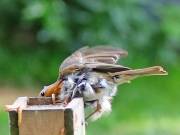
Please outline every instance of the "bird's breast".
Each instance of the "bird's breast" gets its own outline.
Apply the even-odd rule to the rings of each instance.
[[[93,72],[80,72],[78,73],[69,75],[65,81],[64,79],[64,88],[63,88],[61,93],[61,97],[65,97],[66,95],[68,96],[72,96],[77,97],[76,94],[81,94],[85,101],[89,101],[98,100],[102,98],[104,96],[111,96],[113,92],[113,90],[115,86],[115,84],[107,79],[107,78],[104,74]]]

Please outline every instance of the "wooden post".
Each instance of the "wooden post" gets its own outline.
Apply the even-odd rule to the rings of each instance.
[[[9,110],[10,128],[10,134],[13,135],[85,135],[85,129],[84,110],[84,106],[83,99],[81,98],[77,98],[73,99],[65,108],[62,104],[57,104],[53,105],[52,102],[52,98],[33,97],[28,98],[26,97],[19,97],[14,103],[13,105],[8,105],[7,108],[8,112]]]

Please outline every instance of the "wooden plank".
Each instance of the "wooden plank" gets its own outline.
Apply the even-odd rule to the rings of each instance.
[[[47,109],[43,110],[41,106],[41,110],[23,110],[22,115],[22,120],[20,125],[19,126],[19,135],[64,135],[63,131],[64,129],[64,110],[60,109],[50,109],[52,110]]]
[[[18,111],[19,108],[25,108],[27,106],[27,102],[28,98],[26,97],[18,97],[15,102],[11,105],[6,105],[6,110],[9,111]]]
[[[24,107],[26,106],[27,98],[28,97],[19,97],[12,105],[8,105],[6,106],[6,110],[9,111],[9,121],[10,135],[19,135],[18,119],[18,109],[21,110],[20,107]]]
[[[9,114],[9,121],[10,135],[19,135],[19,131],[18,122],[18,113],[15,111],[10,111]]]
[[[64,125],[65,127],[65,135],[74,135],[73,119],[73,110],[71,109],[66,109],[65,112],[64,117],[65,121]]]
[[[44,98],[40,97],[30,97],[28,100],[28,106],[22,110],[21,119],[21,121],[19,125],[19,135],[64,135],[64,109],[63,105],[60,104],[52,105],[52,98],[48,97]]]
[[[85,127],[84,110],[84,103],[82,98],[76,98],[72,100],[68,105],[65,110],[65,127],[66,135],[85,135]],[[73,124],[70,124],[71,123]]]
[[[47,98],[41,97],[29,97],[28,99],[28,103],[26,104],[31,105],[48,105],[53,104],[52,99],[51,97],[45,97]]]
[[[84,110],[84,106],[83,99],[81,98],[76,98],[71,101],[65,108],[64,105],[58,104],[53,105],[52,103],[52,99],[50,98],[30,97],[31,98],[19,97],[13,105],[8,106],[9,112],[11,135],[85,135],[85,131]]]

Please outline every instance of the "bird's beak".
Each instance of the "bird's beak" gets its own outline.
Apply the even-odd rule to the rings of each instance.
[[[57,95],[55,96],[59,95],[62,85],[62,81],[58,80],[56,82],[48,86],[44,86],[44,87],[41,91],[39,95],[39,96],[46,97],[51,97],[53,93],[54,94]]]

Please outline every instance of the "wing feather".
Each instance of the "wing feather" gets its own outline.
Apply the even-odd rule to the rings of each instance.
[[[117,48],[110,47],[104,46],[99,46],[90,48],[87,46],[82,48],[81,48],[75,52],[70,56],[64,60],[60,67],[61,74],[65,68],[67,72],[68,67],[73,67],[70,65],[77,66],[77,68],[80,64],[82,68],[82,65],[89,67],[94,65],[98,66],[104,69],[111,68],[116,68],[120,65],[115,65],[119,59],[120,58],[124,56],[127,56],[127,51]],[[121,67],[122,69],[123,65],[117,68],[119,68]],[[125,66],[124,69],[126,68]]]

